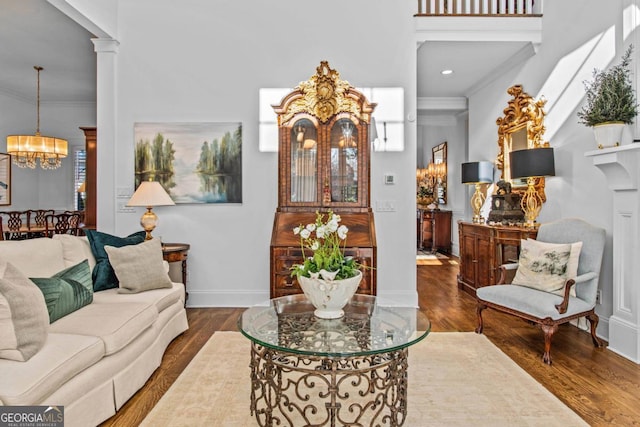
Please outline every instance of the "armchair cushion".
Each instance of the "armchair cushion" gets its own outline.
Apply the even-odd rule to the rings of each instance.
[[[554,305],[559,304],[564,300],[561,296],[551,293],[523,286],[515,285],[494,285],[482,287],[477,289],[477,297],[481,300],[499,305],[541,319],[549,318],[556,320],[568,317],[574,314],[589,311],[592,307],[590,304],[576,297],[569,297],[569,303],[566,313],[560,314]]]
[[[512,282],[517,285],[530,287],[539,290],[563,295],[566,279],[577,277],[578,263],[582,242],[562,244],[543,242],[531,239],[521,240],[521,252],[518,264],[518,268]],[[575,296],[575,289],[571,288],[571,296]]]

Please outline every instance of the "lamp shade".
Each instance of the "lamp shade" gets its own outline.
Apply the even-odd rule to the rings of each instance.
[[[511,178],[520,178],[550,176],[555,176],[554,153],[552,147],[545,147],[543,148],[538,148],[513,151],[509,154],[510,156]]]
[[[145,181],[140,184],[133,195],[128,201],[127,206],[142,206],[146,207],[157,206],[175,205],[175,203],[164,189],[159,182],[153,181]]]
[[[462,184],[488,183],[493,182],[493,163],[488,161],[480,161],[478,162],[473,162],[463,163],[461,171],[462,173]]]

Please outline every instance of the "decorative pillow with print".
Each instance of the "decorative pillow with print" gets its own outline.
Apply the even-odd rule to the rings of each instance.
[[[557,244],[542,242],[531,239],[521,240],[521,251],[518,264],[518,268],[511,284],[534,288],[542,291],[561,294],[568,276],[568,267],[571,256],[571,244]]]

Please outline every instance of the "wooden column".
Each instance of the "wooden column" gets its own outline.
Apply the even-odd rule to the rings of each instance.
[[[97,187],[96,183],[97,179],[97,131],[96,127],[79,127],[85,134],[86,161],[85,166],[85,220],[84,218],[85,228],[92,229],[96,229],[97,219]]]

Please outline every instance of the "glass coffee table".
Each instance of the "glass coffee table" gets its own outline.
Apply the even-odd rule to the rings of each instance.
[[[248,308],[238,320],[239,329],[251,342],[251,386],[250,409],[260,426],[303,426],[369,425],[400,426],[406,420],[408,380],[408,348],[427,336],[431,327],[429,320],[415,307],[392,306],[373,296],[356,294],[344,308],[345,314],[342,318],[328,320],[314,317],[314,308],[303,294],[272,299],[264,304]]]

